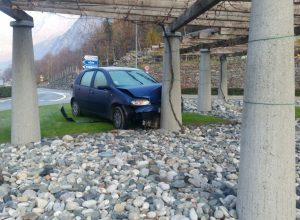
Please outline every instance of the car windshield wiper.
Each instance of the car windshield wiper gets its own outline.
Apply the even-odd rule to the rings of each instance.
[[[140,81],[133,75],[129,72],[127,72],[133,79],[137,81],[141,84],[143,85],[144,84]]]
[[[138,72],[133,72],[135,73],[142,77],[151,81],[155,83],[157,83],[155,80],[148,76],[140,73]]]

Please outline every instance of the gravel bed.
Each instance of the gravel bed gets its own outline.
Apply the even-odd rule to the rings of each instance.
[[[10,144],[0,144],[0,169],[0,219],[60,219],[64,220],[73,219],[127,219],[131,220],[148,219],[171,220],[214,220],[218,219],[227,220],[237,219],[236,208],[237,182],[239,169],[240,135],[241,123],[224,125],[209,125],[193,128],[186,128],[184,133],[171,132],[160,130],[123,130],[94,134],[82,134],[73,137],[68,134],[62,138],[45,138],[39,143],[32,143],[25,146],[14,146]],[[214,100],[214,109],[211,114],[233,119],[240,121],[241,111],[240,101],[230,101],[225,106]],[[300,165],[300,134],[296,138],[296,155],[297,171],[296,176],[297,208],[300,209]],[[195,111],[195,99],[186,99],[184,105],[185,111]],[[300,219],[299,210],[297,219]]]

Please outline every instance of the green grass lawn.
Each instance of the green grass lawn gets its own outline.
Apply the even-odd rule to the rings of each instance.
[[[47,137],[62,136],[66,134],[77,134],[85,132],[91,133],[100,132],[104,132],[113,129],[113,127],[111,123],[105,120],[99,120],[102,122],[96,123],[83,123],[79,124],[66,121],[60,113],[60,109],[61,105],[52,105],[46,106],[39,107],[40,111],[42,137]],[[197,114],[198,113],[192,113],[184,112],[182,116],[183,124],[186,125],[191,125],[216,124],[225,124],[230,123],[230,121],[222,118],[215,117]],[[11,110],[5,111],[0,111],[0,143],[9,142],[10,140],[10,130]],[[69,105],[65,105],[65,109],[68,115],[72,117],[71,109]],[[296,107],[295,110],[296,114],[296,118],[300,118],[300,107]],[[77,119],[80,120],[93,119],[95,118],[81,117]]]
[[[83,123],[79,124],[66,121],[63,117],[60,111],[61,105],[50,105],[48,106],[43,106],[39,107],[40,111],[40,117],[41,129],[42,137],[62,136],[66,134],[77,134],[85,132],[99,132],[108,131],[114,128],[110,122],[104,120],[99,123]],[[10,110],[6,111],[0,111],[0,143],[6,142],[10,142],[10,125],[11,111]],[[72,116],[70,105],[66,104],[64,107],[68,116]],[[91,118],[79,117],[78,120],[93,119]]]
[[[61,105],[51,105],[49,106],[43,106],[39,107],[40,111],[41,129],[42,137],[47,137],[62,136],[66,134],[77,134],[85,132],[89,133],[98,132],[103,132],[111,130],[113,127],[111,123],[105,120],[99,120],[102,122],[96,123],[81,123],[79,124],[66,121],[63,117],[60,111]],[[209,116],[201,115],[194,113],[188,113],[184,112],[182,118],[183,116],[183,125],[197,125],[206,124],[225,123],[229,123],[229,121],[225,119]],[[10,132],[11,110],[5,111],[0,111],[0,143],[6,142],[10,141]],[[66,104],[65,109],[68,116],[72,116],[70,105]],[[94,118],[81,117],[77,120],[93,119]]]
[[[295,110],[295,116],[296,118],[300,118],[300,107],[296,107]]]
[[[223,124],[230,123],[230,121],[229,120],[217,117],[210,116],[204,115],[202,115],[195,113],[184,112],[182,116],[182,120],[184,125],[195,125],[212,124]]]

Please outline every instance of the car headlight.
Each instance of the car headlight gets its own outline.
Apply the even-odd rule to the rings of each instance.
[[[150,105],[150,101],[146,99],[136,99],[134,100],[133,101],[132,99],[131,104],[137,106],[141,106]]]

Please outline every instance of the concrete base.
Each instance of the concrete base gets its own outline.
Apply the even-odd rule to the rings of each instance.
[[[276,1],[272,0],[253,0],[250,26],[247,68],[245,80],[244,111],[243,110],[241,151],[237,207],[239,220],[296,220],[295,187],[295,110],[294,103],[295,99],[294,61],[293,1],[287,0]]]
[[[33,26],[33,22],[25,21],[15,21],[10,23],[13,28],[13,53],[12,76],[12,111],[11,134],[11,140],[12,144],[24,144],[26,143],[40,141],[41,137],[38,104],[37,100],[36,79],[34,72],[34,58],[33,51],[32,34],[31,30]]]
[[[228,79],[227,63],[227,59],[225,55],[222,55],[220,58],[220,67],[221,65],[220,72],[220,76],[218,92],[218,99],[225,101],[229,100],[228,99],[228,85],[227,87]]]
[[[180,71],[180,38],[181,34],[177,33],[173,34],[169,33],[167,37],[168,37],[170,42],[171,48],[171,52],[170,50],[166,36],[165,37],[164,57],[163,64],[163,77],[162,86],[161,109],[161,120],[160,124],[162,129],[173,131],[180,131],[182,122],[181,105],[181,94]],[[172,69],[174,74],[172,81]],[[171,86],[171,91],[169,90]]]
[[[210,55],[210,51],[206,49],[202,49],[201,51],[200,49],[200,54],[199,75],[198,93],[197,106],[197,111],[200,112],[208,112],[212,110],[211,101],[211,76]]]

